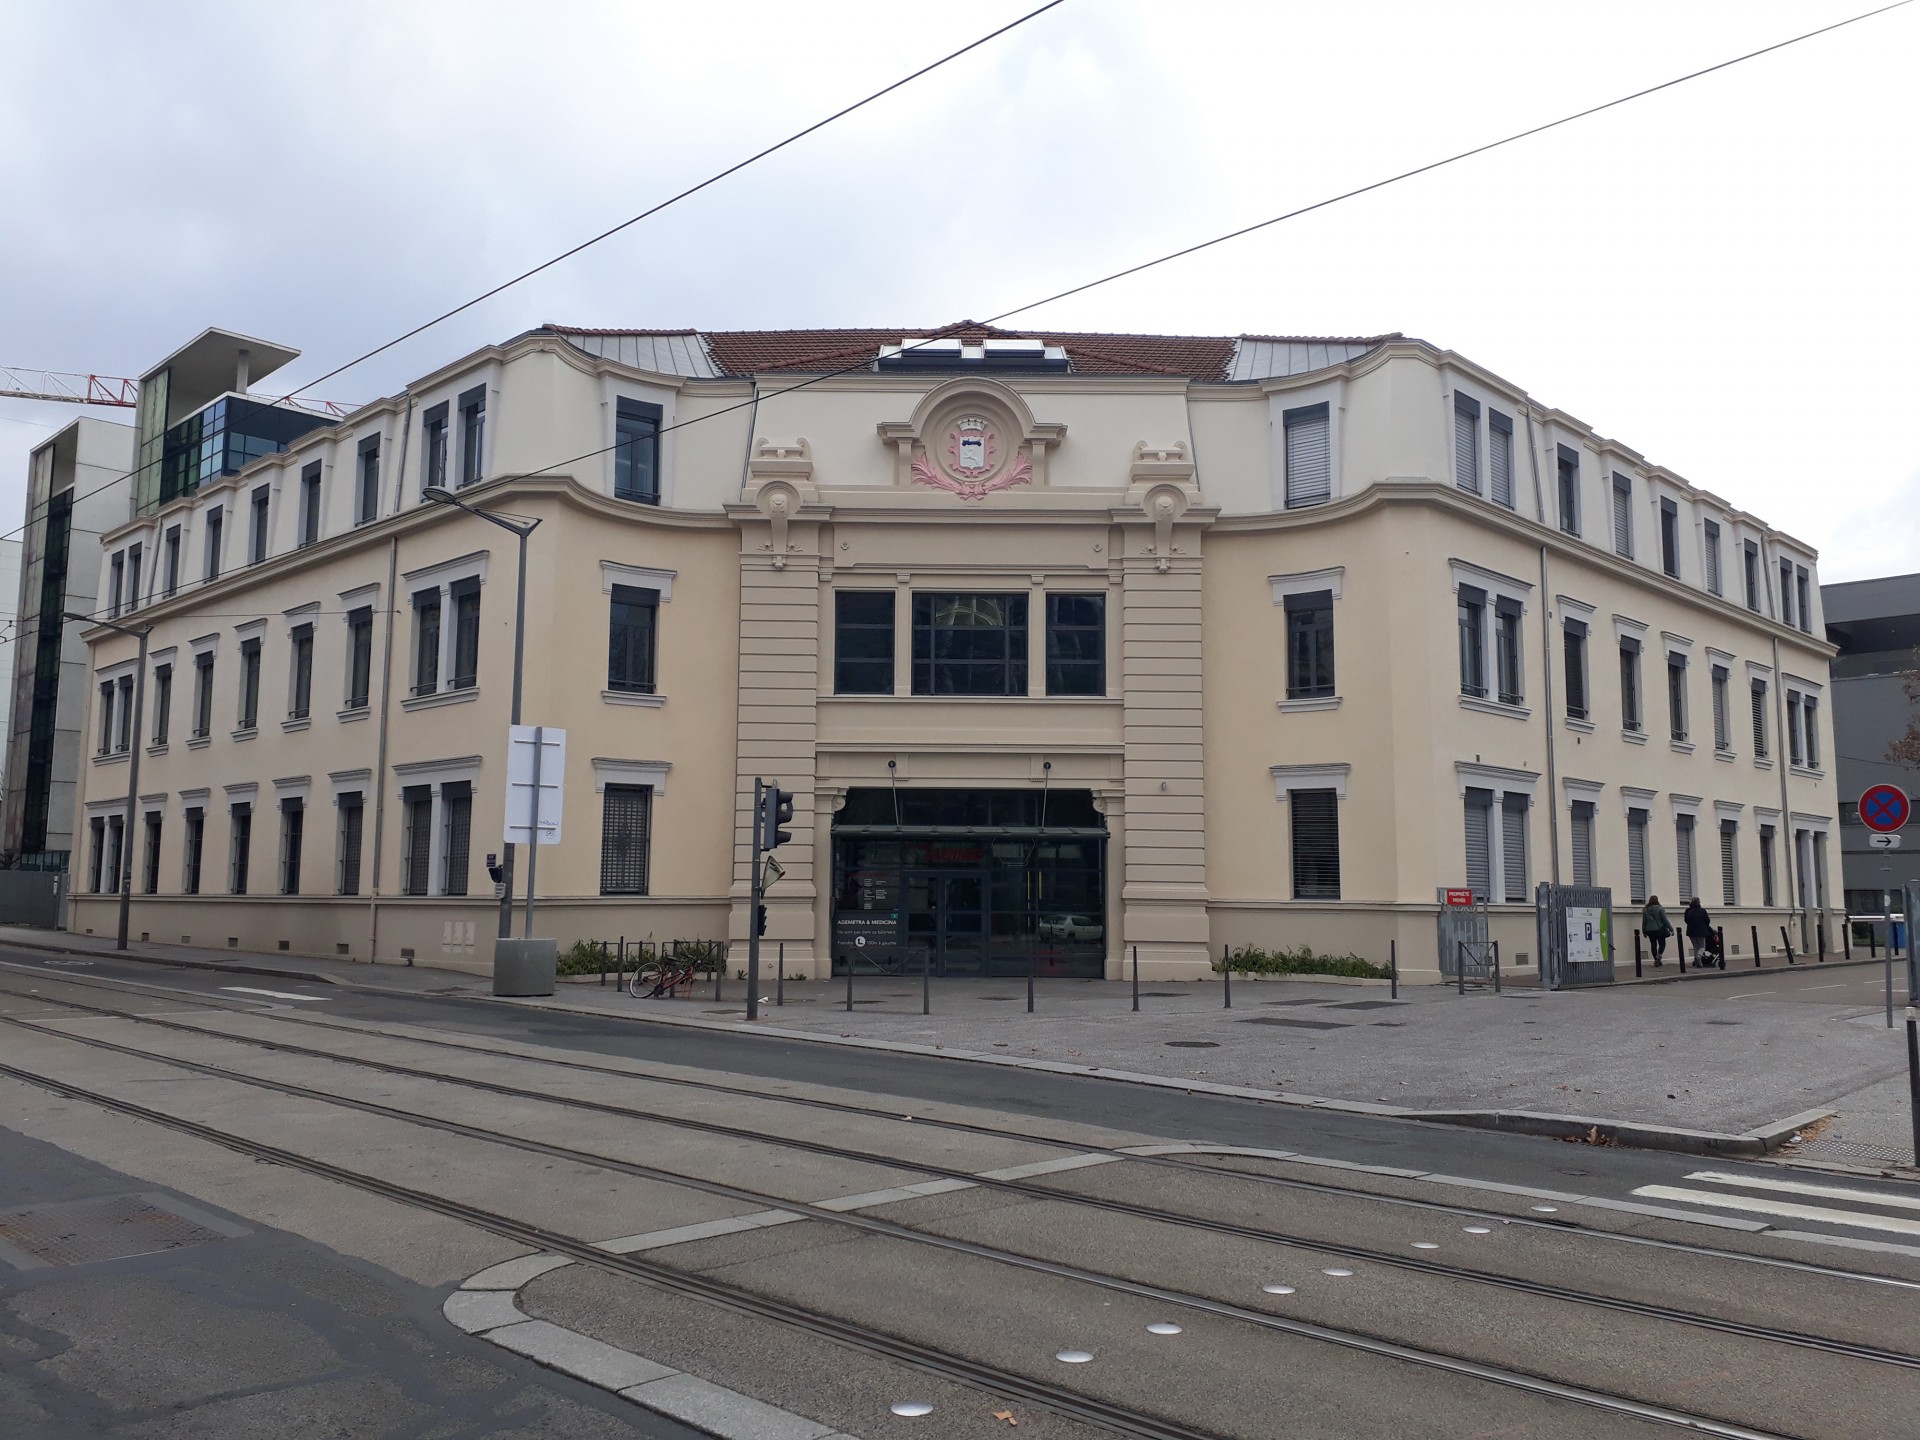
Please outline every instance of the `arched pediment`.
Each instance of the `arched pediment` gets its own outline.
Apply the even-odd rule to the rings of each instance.
[[[882,422],[877,428],[881,440],[895,448],[895,485],[920,485],[947,491],[971,502],[1012,486],[1045,485],[1047,452],[1064,438],[1065,424],[1036,421],[1023,396],[1006,385],[985,377],[965,376],[946,381],[924,394],[908,420]]]

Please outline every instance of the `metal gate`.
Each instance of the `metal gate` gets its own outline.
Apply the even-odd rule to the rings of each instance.
[[[1610,887],[1586,886],[1557,886],[1542,882],[1536,888],[1536,917],[1541,983],[1547,990],[1610,984],[1614,981],[1614,948],[1611,930],[1612,904]]]
[[[1472,905],[1452,905],[1447,903],[1448,891],[1443,888],[1436,892],[1442,906],[1438,918],[1438,937],[1440,970],[1445,979],[1457,981],[1462,978],[1462,954],[1466,953],[1465,978],[1471,984],[1490,978],[1491,961],[1489,947],[1487,897],[1483,892],[1474,891]]]
[[[67,876],[64,871],[0,870],[0,924],[58,928],[63,924]]]

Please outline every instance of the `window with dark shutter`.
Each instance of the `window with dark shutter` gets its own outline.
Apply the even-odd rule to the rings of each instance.
[[[1509,903],[1522,903],[1528,901],[1528,821],[1529,797],[1510,793],[1502,797],[1501,817],[1502,831],[1502,863],[1504,886],[1504,899]]]
[[[1743,542],[1742,554],[1747,608],[1755,612],[1761,611],[1760,564],[1758,546],[1754,541]]]
[[[239,728],[243,730],[257,728],[261,659],[261,640],[254,638],[242,642],[241,649],[241,666]]]
[[[1564,532],[1577,536],[1581,533],[1579,495],[1579,456],[1576,450],[1563,445],[1557,447],[1557,474],[1559,511],[1558,518],[1559,528]]]
[[[1489,465],[1491,500],[1511,510],[1516,506],[1513,479],[1513,423],[1511,418],[1495,410],[1489,410]]]
[[[622,397],[617,400],[614,455],[614,498],[633,502],[658,505],[660,501],[658,454],[658,433],[662,423],[663,411],[661,406]]]
[[[1729,673],[1726,667],[1715,665],[1711,670],[1714,735],[1716,751],[1722,752],[1731,750],[1729,704]]]
[[[1789,760],[1792,765],[1802,765],[1803,759],[1801,712],[1801,697],[1797,692],[1789,690],[1786,700],[1786,737],[1788,741]]]
[[[609,655],[607,688],[612,691],[649,694],[655,691],[656,634],[659,598],[658,589],[612,585],[609,617]]]
[[[1336,900],[1340,898],[1338,798],[1334,789],[1294,790],[1289,792],[1293,898],[1299,900]]]
[[[1693,815],[1676,816],[1676,873],[1679,895],[1683,901],[1690,901],[1698,895],[1697,883],[1695,845],[1696,820]]]
[[[1521,631],[1522,605],[1509,597],[1498,597],[1495,604],[1494,640],[1497,692],[1500,703],[1517,706],[1523,703]]]
[[[651,805],[652,791],[649,787],[608,784],[604,791],[600,886],[600,893],[610,895],[647,895],[649,876]]]
[[[1462,584],[1457,587],[1457,614],[1461,694],[1474,697],[1485,697],[1486,681],[1484,649],[1486,594],[1479,588]]]
[[[1097,594],[1078,595],[1049,593],[1046,597],[1046,642],[1047,694],[1051,696],[1100,696],[1105,694],[1105,596]]]
[[[349,643],[349,660],[346,705],[349,709],[363,708],[369,705],[371,665],[373,642],[373,611],[371,607],[358,607],[348,615]]]
[[[313,545],[320,538],[321,522],[321,486],[322,466],[319,461],[303,467],[300,484],[300,509],[297,544],[302,547]]]
[[[184,813],[185,826],[182,888],[184,894],[199,894],[201,890],[205,832],[205,812],[203,807],[187,807]]]
[[[1667,658],[1670,722],[1670,736],[1673,742],[1685,743],[1688,739],[1690,728],[1687,700],[1687,657],[1681,652],[1669,652]]]
[[[300,624],[291,631],[291,652],[292,668],[289,719],[308,718],[311,701],[313,647],[313,628],[311,624]]]
[[[279,894],[287,895],[299,895],[304,833],[304,801],[295,797],[288,797],[281,800],[281,841]]]
[[[268,557],[270,489],[262,485],[254,491],[251,498],[249,545],[249,563],[262,563]]]
[[[1820,764],[1820,754],[1818,742],[1817,698],[1810,695],[1803,697],[1802,706],[1805,758],[1806,767],[1817,769]]]
[[[380,436],[376,434],[359,441],[357,449],[358,465],[358,477],[355,520],[357,524],[369,523],[379,517]]]
[[[415,696],[432,694],[438,691],[441,642],[441,594],[438,587],[414,593],[412,598],[415,620],[415,674],[412,692]]]
[[[215,506],[208,513],[206,524],[203,579],[209,582],[216,580],[221,572],[223,533],[223,508]]]
[[[1459,488],[1477,495],[1481,493],[1479,457],[1479,402],[1456,392],[1454,399],[1456,484]]]
[[[1789,560],[1783,559],[1778,562],[1780,581],[1778,601],[1778,617],[1782,624],[1790,626],[1795,625],[1794,612],[1793,563]]]
[[[467,895],[469,881],[472,803],[471,784],[464,782],[446,782],[441,788],[442,821],[444,832],[440,894],[462,896]]]
[[[461,432],[460,484],[464,486],[477,483],[483,476],[486,391],[484,386],[476,386],[462,393],[458,398]]]
[[[1284,599],[1287,649],[1286,694],[1289,699],[1329,697],[1335,694],[1333,603],[1331,590],[1286,595]]]
[[[1763,896],[1762,903],[1766,907],[1773,907],[1776,903],[1775,860],[1775,828],[1770,825],[1760,825],[1759,836]]]
[[[1563,643],[1567,714],[1569,718],[1584,720],[1589,718],[1586,665],[1587,626],[1582,622],[1568,619],[1564,624]]]
[[[248,894],[252,821],[252,808],[250,803],[236,803],[230,809],[231,834],[229,892],[240,895]]]
[[[1631,557],[1633,553],[1632,496],[1631,477],[1615,471],[1613,478],[1613,512],[1614,542],[1616,553],[1624,557]]]
[[[1574,885],[1590,886],[1595,884],[1594,843],[1595,805],[1588,801],[1573,801],[1572,806],[1571,824],[1572,872]]]
[[[105,893],[104,884],[106,876],[105,843],[105,817],[95,816],[89,822],[90,841],[87,889],[93,893]]]
[[[449,680],[449,689],[471,689],[477,682],[477,664],[480,634],[481,587],[478,578],[469,577],[450,583],[449,594],[453,615],[452,673]]]
[[[1766,714],[1767,696],[1767,683],[1755,678],[1751,683],[1751,715],[1754,755],[1755,759],[1765,759],[1768,755]]]
[[[430,864],[432,832],[432,792],[429,786],[408,786],[402,791],[403,823],[402,850],[402,893],[412,896],[429,894]]]
[[[1672,500],[1663,498],[1660,503],[1660,523],[1662,566],[1664,572],[1671,577],[1678,578],[1680,574],[1679,535],[1677,506]]]
[[[1721,529],[1717,522],[1709,520],[1703,523],[1703,551],[1706,589],[1717,597],[1723,594],[1722,558],[1721,551]]]
[[[448,402],[440,402],[423,412],[423,430],[421,486],[423,491],[429,488],[445,488],[447,481],[448,432]]]
[[[1737,847],[1738,831],[1737,820],[1722,818],[1719,823],[1720,860],[1722,876],[1722,905],[1729,907],[1738,905]]]
[[[339,871],[336,884],[337,894],[352,896],[360,894],[365,809],[363,792],[343,792],[338,798],[339,824]]]
[[[1493,793],[1487,789],[1469,788],[1464,797],[1464,829],[1466,874],[1468,885],[1476,902],[1491,899],[1493,877],[1491,873]]]
[[[163,664],[155,667],[154,678],[155,691],[154,710],[154,726],[151,738],[154,745],[165,745],[169,739],[173,668],[172,664]]]
[[[1635,808],[1628,811],[1627,828],[1630,899],[1633,904],[1645,905],[1648,895],[1647,834],[1650,812]]]
[[[1620,680],[1623,728],[1629,732],[1640,732],[1642,728],[1642,712],[1639,681],[1641,660],[1641,646],[1638,639],[1630,636],[1620,636],[1619,644]]]
[[[1330,428],[1329,405],[1323,404],[1284,411],[1283,418],[1285,457],[1285,507],[1292,508],[1322,503],[1331,497]]]
[[[892,591],[836,590],[835,595],[835,693],[891,695],[895,690],[894,673],[896,594]]]
[[[118,753],[128,753],[133,741],[132,726],[133,696],[134,683],[132,675],[120,677],[118,684],[118,702],[116,716],[116,743],[115,748]]]
[[[150,811],[145,814],[145,840],[142,891],[147,894],[153,894],[158,892],[161,841],[163,820],[160,812]]]

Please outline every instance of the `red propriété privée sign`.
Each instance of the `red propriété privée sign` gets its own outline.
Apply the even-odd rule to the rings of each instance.
[[[1473,895],[1470,888],[1451,888],[1445,891],[1445,902],[1449,907],[1469,906],[1473,905]]]

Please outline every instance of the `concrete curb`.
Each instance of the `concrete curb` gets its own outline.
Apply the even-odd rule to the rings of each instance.
[[[357,979],[295,968],[255,963],[235,963],[214,959],[176,958],[58,944],[43,941],[8,938],[0,941],[0,947],[35,951],[94,959],[118,960],[155,965],[166,968],[203,970],[333,985],[337,987],[413,996],[435,993],[398,987],[365,984]],[[368,970],[412,968],[400,966],[382,967],[367,963]],[[492,998],[478,992],[471,998]],[[449,976],[461,973],[448,971]]]
[[[754,1029],[743,1023],[659,1014],[629,1014],[547,998],[498,997],[484,992],[433,998],[457,998],[636,1022],[955,1060],[1326,1111],[1577,1141],[1593,1135],[1625,1146],[1707,1156],[1750,1157],[1768,1155],[1806,1125],[1836,1112],[1830,1109],[1810,1110],[1737,1135],[1626,1121],[1515,1110],[1437,1111],[1176,1078],[1066,1062],[1036,1060],[912,1043],[782,1029]],[[227,965],[211,961],[176,960],[115,951],[105,956],[178,968],[209,969],[327,983],[346,988],[417,997],[426,992],[360,983],[356,980],[282,967]],[[9,946],[103,959],[101,951],[10,939]],[[1875,961],[1828,961],[1828,965],[1863,965]]]

